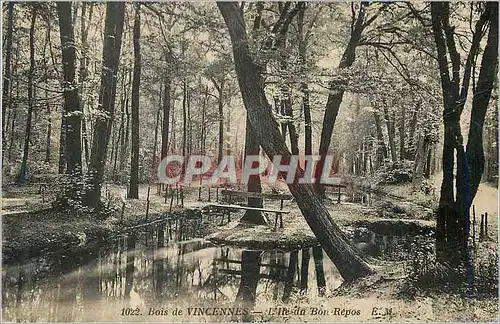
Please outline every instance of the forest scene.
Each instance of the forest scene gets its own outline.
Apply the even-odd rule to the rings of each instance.
[[[439,322],[485,322],[498,320],[498,2],[212,2],[2,2],[2,320],[8,322]]]

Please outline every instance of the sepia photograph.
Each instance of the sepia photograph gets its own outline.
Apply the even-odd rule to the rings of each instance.
[[[498,44],[499,4],[495,1],[106,1],[2,1],[1,245],[1,322],[150,322],[227,323],[231,322],[312,323],[362,322],[366,323],[499,322],[498,185],[499,177]]]

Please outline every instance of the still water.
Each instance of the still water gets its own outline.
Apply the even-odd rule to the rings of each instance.
[[[52,254],[4,266],[2,274],[3,319],[9,321],[65,321],[176,321],[189,320],[193,321],[235,320],[234,316],[212,316],[186,317],[188,309],[194,307],[244,307],[250,310],[263,309],[285,304],[292,294],[305,294],[310,298],[325,294],[337,288],[342,282],[342,278],[333,263],[320,248],[288,252],[272,251],[250,251],[236,248],[215,246],[195,235],[177,235],[161,226],[148,233],[144,232],[118,236],[101,246],[82,255]],[[368,239],[358,235],[353,239],[366,243],[375,242],[378,255],[382,256],[394,250],[394,240],[372,234]],[[171,316],[176,308],[184,311],[176,319]]]

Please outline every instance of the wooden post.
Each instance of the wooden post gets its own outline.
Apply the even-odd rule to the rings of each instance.
[[[283,210],[284,202],[283,198],[282,200],[281,198],[280,206],[280,210]]]
[[[180,188],[181,193],[180,191],[181,203],[181,207],[184,207],[184,188],[182,185]]]
[[[219,199],[219,188],[217,185],[216,190],[216,200],[218,203]]]
[[[338,186],[338,196],[337,203],[340,204],[341,194],[341,188],[342,187]]]
[[[173,212],[172,211],[173,201],[174,197],[174,193],[172,192],[170,200],[169,213]]]
[[[211,202],[211,186],[208,186],[208,202]]]
[[[150,201],[150,186],[148,186],[147,197],[146,215],[146,224],[148,220],[149,209]]]
[[[481,242],[483,240],[484,232],[484,214],[481,214],[480,229],[480,234],[479,236]]]
[[[476,220],[475,209],[473,205],[473,222],[472,231],[473,245],[475,248],[475,236]]]
[[[484,232],[486,240],[488,239],[488,214],[489,213],[485,212],[485,219]]]
[[[122,204],[121,214],[120,217],[120,221],[123,222],[123,219],[125,207],[125,201],[123,201]]]
[[[198,201],[202,201],[201,194],[202,187],[200,186],[198,190]]]

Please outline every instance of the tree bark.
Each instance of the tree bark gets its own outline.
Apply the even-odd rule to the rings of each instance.
[[[33,5],[31,12],[31,20],[29,36],[30,65],[29,69],[28,82],[28,113],[26,122],[25,137],[23,153],[19,174],[17,179],[19,183],[24,183],[26,179],[27,164],[29,149],[31,133],[31,129],[32,119],[34,104],[34,83],[35,57],[35,29],[37,13],[37,8]]]
[[[399,128],[399,158],[402,162],[404,160],[406,156],[405,145],[405,126],[406,112],[406,108],[404,104],[403,103],[402,107],[400,123]]]
[[[378,144],[377,149],[377,168],[384,163],[384,161],[387,157],[387,149],[385,143],[380,117],[378,111],[375,110],[373,111],[375,123],[377,135]]]
[[[487,43],[483,54],[478,82],[473,98],[470,124],[466,150],[468,166],[470,174],[471,190],[470,195],[471,197],[469,203],[471,203],[477,192],[484,168],[483,134],[483,130],[486,113],[493,89],[498,66],[498,3],[494,2],[488,2],[487,5],[490,12],[490,28]]]
[[[82,131],[83,147],[83,151],[85,155],[85,162],[88,166],[90,157],[89,145],[89,141],[88,137],[89,131],[87,128],[85,113],[85,101],[82,95],[85,90],[85,81],[87,80],[88,72],[88,50],[89,46],[88,41],[88,30],[92,16],[93,8],[93,3],[82,2],[82,10],[80,22],[81,29],[80,30],[82,46],[80,62],[79,80],[80,86],[80,110],[82,113]],[[87,12],[87,4],[89,7],[89,24],[87,24],[86,14]]]
[[[66,173],[71,174],[79,178],[82,174],[81,145],[81,117],[82,115],[77,85],[75,80],[76,70],[76,53],[74,31],[72,21],[71,10],[72,2],[57,2],[62,54],[63,76],[64,102],[64,111],[66,115],[66,156],[67,166]]]
[[[161,155],[161,159],[163,159],[167,156],[168,150],[169,135],[170,113],[171,106],[170,90],[171,92],[170,85],[170,81],[167,70],[165,70],[164,80],[163,97],[163,119],[162,134]]]
[[[89,168],[90,173],[88,187],[85,198],[85,202],[88,206],[95,207],[101,207],[101,187],[104,174],[104,164],[106,160],[107,149],[112,122],[114,116],[116,85],[116,74],[118,69],[123,28],[125,3],[115,2],[108,2],[106,10],[103,55],[103,67],[101,77],[101,89],[99,97],[99,110],[104,116],[99,117],[95,122],[91,157]]]
[[[5,125],[4,126],[2,134],[2,138],[5,148],[5,138],[7,132],[8,124],[5,119],[6,111],[10,109],[11,101],[10,91],[11,79],[11,64],[12,52],[13,32],[14,20],[13,22],[14,8],[14,2],[7,2],[7,23],[5,45],[5,65],[3,73],[2,105],[2,120]]]
[[[264,92],[264,85],[260,68],[253,60],[251,56],[242,13],[236,3],[230,3],[218,2],[217,4],[223,16],[230,34],[237,78],[245,107],[250,121],[251,130],[270,159],[277,155],[282,155],[282,164],[290,163],[291,155],[281,137],[278,125],[273,117],[271,109]],[[360,255],[356,248],[350,244],[346,236],[332,220],[322,201],[314,193],[313,186],[306,184],[298,184],[298,178],[304,176],[304,171],[298,167],[294,183],[287,184],[308,224],[329,256],[334,261],[342,276],[348,281],[367,275],[373,271]]]
[[[484,156],[482,150],[482,133],[485,113],[490,97],[496,71],[498,50],[498,4],[494,2],[488,2],[483,13],[476,24],[471,47],[466,61],[462,84],[460,88],[460,69],[461,65],[460,56],[455,46],[454,33],[454,27],[450,25],[450,15],[449,4],[433,2],[431,6],[432,29],[436,46],[443,97],[444,143],[443,148],[443,177],[438,212],[436,231],[436,244],[438,257],[448,261],[453,265],[467,263],[467,231],[470,205],[477,191],[483,170],[484,164]],[[479,52],[481,39],[483,35],[483,26],[490,21],[490,32],[483,56],[478,86],[474,97],[467,151],[464,151],[463,142],[460,126],[460,117],[467,98],[474,56]],[[453,188],[454,182],[455,155],[457,159],[455,184],[456,195]],[[450,75],[448,57],[452,68]],[[483,85],[479,91],[479,84]],[[474,101],[477,105],[474,110]]]
[[[387,130],[388,136],[388,140],[390,149],[391,157],[393,163],[397,161],[397,155],[395,141],[394,127],[393,122],[389,114],[388,108],[384,102],[383,107],[384,115],[386,123]]]
[[[260,155],[260,146],[258,141],[255,135],[251,131],[251,127],[250,122],[247,116],[246,123],[245,155],[244,153],[245,160],[249,156],[256,156]],[[244,215],[240,220],[246,222],[256,224],[266,224],[266,221],[261,212],[257,211],[247,210]],[[260,175],[250,175],[247,187],[248,192],[255,192],[262,193]],[[263,208],[263,198],[254,198],[248,197],[248,206],[250,207]]]
[[[132,87],[132,126],[131,130],[132,136],[131,155],[130,185],[128,198],[138,199],[139,197],[138,193],[139,177],[139,143],[140,139],[139,134],[140,130],[139,115],[140,83],[141,73],[141,62],[140,39],[140,3],[136,3],[135,16],[133,31],[134,62],[134,64]]]

